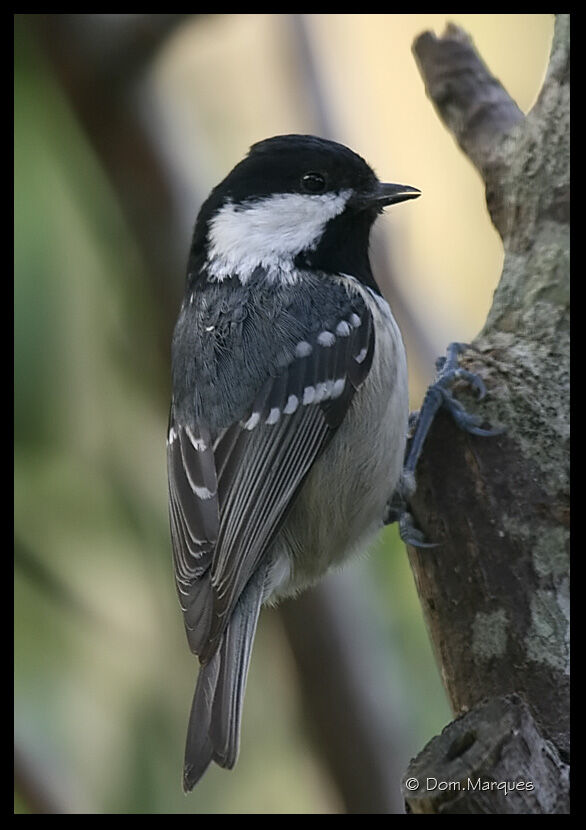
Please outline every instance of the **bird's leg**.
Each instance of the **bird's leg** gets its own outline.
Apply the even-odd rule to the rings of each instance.
[[[477,391],[479,401],[487,394],[481,377],[459,367],[458,355],[468,347],[464,344],[455,342],[448,346],[446,356],[436,360],[436,378],[428,388],[420,410],[410,415],[409,422],[409,433],[404,467],[400,482],[388,506],[385,523],[399,522],[400,537],[407,543],[417,547],[431,547],[435,544],[426,542],[421,531],[417,529],[408,507],[410,501],[415,491],[415,469],[422,451],[423,445],[436,414],[441,407],[447,409],[456,423],[462,430],[478,436],[492,436],[503,433],[503,428],[486,429],[479,426],[483,421],[482,417],[467,412],[463,406],[453,395],[450,388],[455,381],[461,379],[466,381]]]

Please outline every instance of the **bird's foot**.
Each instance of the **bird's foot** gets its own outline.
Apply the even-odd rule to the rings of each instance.
[[[458,361],[459,356],[468,345],[454,342],[448,346],[445,357],[440,357],[436,362],[436,378],[427,391],[421,409],[409,415],[408,432],[408,445],[404,467],[399,485],[387,507],[386,524],[398,522],[400,536],[406,543],[415,547],[435,547],[437,543],[428,542],[421,530],[417,528],[409,508],[409,504],[415,491],[415,469],[422,451],[423,445],[438,410],[443,407],[448,411],[459,428],[471,434],[486,437],[498,435],[504,432],[504,428],[483,428],[483,417],[467,412],[464,407],[452,394],[451,387],[456,380],[465,380],[476,391],[479,401],[485,397],[486,389],[483,380],[476,374],[461,368]]]
[[[486,388],[481,377],[460,367],[457,356],[469,347],[465,344],[454,342],[449,345],[445,357],[440,357],[436,362],[437,375],[433,383],[429,386],[420,410],[410,416],[409,425],[410,439],[405,464],[405,472],[413,474],[422,450],[423,445],[435,416],[440,408],[446,409],[450,414],[459,428],[471,434],[486,437],[497,435],[503,432],[504,428],[485,428],[481,426],[484,420],[481,416],[467,412],[463,405],[454,397],[451,388],[455,381],[463,380],[469,383],[477,393],[478,400],[482,400],[486,394]]]

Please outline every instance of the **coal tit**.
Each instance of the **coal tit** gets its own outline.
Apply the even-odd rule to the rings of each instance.
[[[172,340],[172,399],[167,441],[170,521],[176,582],[189,644],[201,663],[190,716],[185,755],[183,789],[191,791],[212,760],[229,769],[236,763],[244,689],[260,607],[301,590],[369,543],[380,527],[402,472],[408,424],[406,353],[396,321],[373,276],[367,251],[372,224],[385,207],[421,195],[414,187],[381,183],[364,159],[343,145],[312,136],[284,135],[258,142],[212,192],[199,211],[189,257],[186,290]]]

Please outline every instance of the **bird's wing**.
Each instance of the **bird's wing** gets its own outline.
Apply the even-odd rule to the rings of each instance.
[[[172,406],[169,426],[168,451],[169,505],[176,580],[191,649],[206,663],[216,651],[236,603],[280,527],[306,475],[342,421],[355,392],[370,371],[374,349],[373,319],[363,299],[357,295],[351,312],[340,318],[326,331],[316,332],[299,343],[294,359],[277,374],[266,379],[245,418],[220,432],[214,441],[205,425],[190,426],[179,423]]]

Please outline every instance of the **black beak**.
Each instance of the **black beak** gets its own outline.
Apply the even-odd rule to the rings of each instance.
[[[357,195],[356,200],[357,204],[363,209],[370,208],[377,208],[381,211],[384,207],[421,196],[421,191],[416,188],[404,185],[389,183],[380,183],[379,181],[373,191]]]
[[[375,202],[382,206],[386,206],[398,203],[407,200],[419,197],[422,192],[416,188],[399,184],[385,183],[379,183],[376,191]]]

